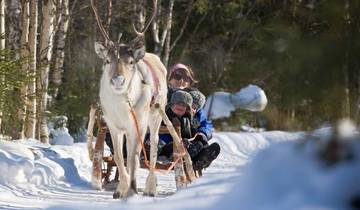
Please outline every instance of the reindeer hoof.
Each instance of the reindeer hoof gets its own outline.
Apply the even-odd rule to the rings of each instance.
[[[113,199],[119,199],[120,197],[120,193],[118,192],[114,192],[113,195]]]
[[[138,191],[133,189],[129,189],[128,194],[127,192],[127,197],[134,196],[132,195],[138,194]]]
[[[132,180],[134,181],[131,181],[130,185],[130,189],[132,192],[132,194],[138,194],[137,185],[136,186],[136,181]]]
[[[151,192],[149,192],[149,191],[145,189],[143,194],[146,196],[153,197],[155,197],[155,193]]]

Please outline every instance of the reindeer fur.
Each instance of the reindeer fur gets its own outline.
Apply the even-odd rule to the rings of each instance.
[[[137,133],[134,120],[130,112],[130,106],[135,111],[141,134],[141,140],[143,140],[148,128],[150,132],[151,151],[150,152],[150,167],[149,174],[146,181],[145,194],[151,195],[155,195],[157,182],[154,171],[157,155],[158,133],[162,118],[158,111],[153,104],[159,104],[162,110],[165,108],[167,92],[166,73],[166,69],[157,56],[146,52],[144,57],[134,64],[130,65],[124,63],[121,59],[117,59],[118,63],[114,64],[110,54],[109,49],[96,42],[95,47],[97,53],[104,61],[103,72],[100,84],[100,97],[101,105],[105,120],[109,128],[113,143],[114,149],[114,159],[119,171],[119,183],[114,194],[114,198],[123,198],[137,192],[136,185],[136,176],[139,165],[139,161],[141,146],[138,141]],[[127,168],[125,165],[122,146],[123,147],[124,136],[126,136],[127,158]],[[159,83],[155,85],[151,69],[145,64],[144,59],[148,62],[158,79]],[[118,72],[118,78],[114,78],[114,67]],[[113,87],[125,86],[124,89],[117,89]],[[113,78],[115,85],[110,82]],[[156,91],[157,95],[153,95]],[[158,89],[156,90],[158,84]]]

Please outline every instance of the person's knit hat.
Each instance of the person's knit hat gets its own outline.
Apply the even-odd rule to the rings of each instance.
[[[178,71],[183,71],[185,74],[186,75],[191,79],[191,83],[196,83],[199,81],[195,80],[194,74],[191,68],[183,64],[179,63],[176,64],[170,67],[168,74],[168,80],[170,80],[172,78],[173,74],[174,74]]]
[[[193,101],[193,103],[197,108],[196,112],[197,111],[205,105],[206,99],[205,95],[200,92],[201,91],[194,90],[189,92],[192,97]]]
[[[180,90],[177,91],[172,94],[170,103],[173,104],[180,103],[184,103],[190,108],[192,106],[193,100],[192,96],[187,92]]]

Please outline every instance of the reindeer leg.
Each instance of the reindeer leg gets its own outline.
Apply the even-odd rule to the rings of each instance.
[[[114,135],[111,133],[113,141],[114,151],[114,159],[119,171],[119,183],[116,190],[113,195],[114,200],[115,199],[119,198],[123,198],[127,196],[128,191],[130,183],[130,178],[127,171],[126,171],[124,159],[123,148],[123,143],[124,131],[117,133],[117,135]]]
[[[141,142],[140,144],[138,134],[134,131],[128,134],[127,135],[127,139],[130,139],[127,142],[127,152],[128,150],[127,159],[127,167],[130,177],[130,188],[128,194],[130,196],[138,193],[137,188],[136,179],[137,171],[140,165],[139,154],[140,156],[141,146]],[[140,135],[140,140],[144,139],[145,133],[144,131],[140,130],[141,136]]]
[[[158,132],[162,119],[160,115],[156,109],[152,107],[150,111],[149,121],[150,137],[150,145],[151,143],[150,152],[150,169],[149,174],[146,181],[146,186],[144,192],[146,194],[150,196],[155,196],[156,190],[157,181],[156,176],[154,170],[156,165],[157,157],[158,143],[159,139]]]

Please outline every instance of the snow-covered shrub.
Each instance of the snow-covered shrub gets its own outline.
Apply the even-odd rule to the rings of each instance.
[[[50,144],[57,145],[70,145],[74,143],[74,139],[73,138],[69,133],[69,131],[67,127],[66,128],[68,119],[66,116],[57,116],[49,123],[50,137]]]

